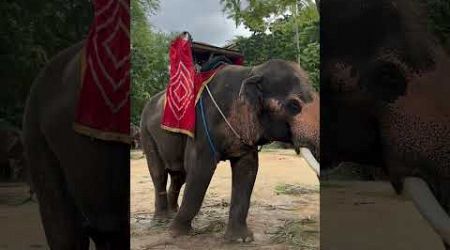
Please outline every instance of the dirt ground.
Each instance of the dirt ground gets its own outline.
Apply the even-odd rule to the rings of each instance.
[[[309,169],[303,159],[298,156],[291,150],[271,150],[260,152],[260,166],[251,201],[251,206],[248,218],[248,225],[253,230],[255,240],[250,243],[228,243],[223,240],[223,236],[228,218],[229,203],[231,191],[231,170],[228,162],[221,162],[218,166],[208,190],[200,212],[194,220],[193,226],[196,235],[180,237],[174,239],[169,236],[167,230],[167,223],[158,223],[152,220],[154,209],[154,196],[153,185],[147,169],[146,161],[142,156],[141,152],[132,153],[131,172],[131,225],[132,237],[131,241],[132,249],[140,250],[149,249],[239,249],[243,248],[264,249],[319,249],[319,195],[318,180],[313,171]]]
[[[417,211],[412,202],[405,197],[396,195],[390,183],[386,182],[363,181],[333,181],[321,182],[321,250],[377,250],[381,249],[398,250],[445,250],[439,237]]]
[[[248,243],[227,243],[222,240],[228,216],[229,202],[231,187],[230,169],[227,163],[222,162],[215,173],[200,213],[193,222],[197,235],[178,238],[174,240],[167,235],[166,224],[159,224],[152,221],[153,205],[153,188],[142,152],[133,152],[131,166],[131,207],[132,249],[140,250],[151,249],[239,249],[243,248],[264,249],[319,249],[319,203],[318,180],[302,159],[289,150],[272,150],[260,153],[261,166],[258,175],[252,199],[248,222],[255,234],[255,241]],[[389,183],[385,182],[326,181],[321,184],[320,213],[320,249],[329,250],[354,250],[358,249],[376,250],[380,249],[399,250],[443,250],[444,248],[439,238],[409,200],[394,193]],[[22,202],[28,198],[28,186],[24,183],[0,183],[0,249],[16,250],[37,249],[48,249],[40,220],[37,202]]]
[[[46,243],[45,237],[38,210],[38,204],[35,202],[29,202],[23,203],[29,196],[29,187],[24,183],[0,183],[0,249],[22,250],[29,249],[49,249]]]
[[[47,243],[39,212],[39,207],[37,201],[29,199],[29,187],[26,183],[20,182],[8,182],[6,183],[0,183],[0,250],[6,249],[9,250],[17,250],[50,249]],[[89,250],[95,250],[94,244],[91,240]]]

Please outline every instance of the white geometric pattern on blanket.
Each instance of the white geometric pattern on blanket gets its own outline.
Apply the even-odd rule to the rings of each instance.
[[[167,103],[175,118],[179,121],[186,115],[187,107],[194,98],[194,91],[193,93],[194,86],[194,82],[192,73],[187,69],[183,62],[179,61],[176,72],[170,79],[170,84],[169,88],[167,92],[168,96],[168,101]],[[182,94],[178,93],[180,92],[185,92]]]
[[[94,64],[99,66],[101,73],[113,87],[113,91],[116,92],[127,80],[129,76],[129,71],[125,72],[123,76],[118,81],[113,79],[109,71],[116,71],[125,65],[130,59],[130,54],[124,55],[114,55],[111,50],[110,45],[114,40],[119,38],[119,35],[125,35],[129,40],[129,26],[124,24],[129,22],[126,20],[122,20],[122,15],[118,14],[121,9],[129,14],[129,5],[128,1],[118,0],[111,0],[97,12],[95,14],[96,17],[106,13],[110,13],[108,19],[106,19],[101,23],[96,23],[96,29],[93,37],[93,41],[95,56],[90,55],[87,59],[88,65],[93,76],[95,84],[101,93],[101,95],[107,105],[113,113],[117,113],[127,102],[130,94],[128,90],[120,101],[113,102],[105,89],[99,79],[99,77],[93,66]],[[98,46],[98,33],[104,31],[102,30],[111,25],[111,23],[114,23],[114,32],[111,32],[106,40],[101,44],[104,46]],[[101,57],[99,53],[100,49],[108,55],[115,67],[114,69],[107,69],[100,58]],[[96,21],[102,19],[100,18],[96,18]],[[116,56],[122,56],[119,58]]]

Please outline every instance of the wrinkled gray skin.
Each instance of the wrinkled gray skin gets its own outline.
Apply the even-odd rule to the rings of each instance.
[[[89,249],[89,237],[94,241],[97,249],[129,249],[129,225],[128,221],[129,211],[129,146],[121,143],[102,141],[78,134],[73,129],[73,123],[80,85],[80,56],[79,52],[83,44],[79,43],[57,55],[39,75],[33,84],[27,102],[23,126],[25,149],[32,180],[39,204],[40,212],[47,240],[51,249],[59,250],[74,249]]]
[[[166,216],[170,212],[178,211],[170,229],[173,235],[187,234],[191,229],[191,221],[200,209],[207,188],[219,160],[230,160],[232,171],[232,191],[229,221],[225,236],[228,240],[243,239],[253,239],[253,234],[247,226],[246,221],[253,187],[258,169],[258,158],[257,145],[262,145],[272,141],[291,142],[295,147],[306,146],[318,157],[319,133],[319,97],[313,90],[303,70],[295,63],[279,60],[272,60],[253,68],[238,66],[225,66],[208,85],[214,97],[229,121],[246,143],[242,143],[232,132],[218,112],[205,90],[203,96],[206,120],[218,155],[214,158],[206,137],[199,108],[197,104],[195,139],[161,129],[160,124],[165,92],[159,93],[150,100],[143,111],[141,122],[142,141],[150,172],[155,188],[155,217]],[[186,181],[186,188],[179,211],[177,200],[180,189]],[[169,191],[165,193],[168,173],[172,179]],[[238,96],[242,86],[241,98]]]
[[[444,210],[450,215],[450,104],[449,100],[450,88],[450,57],[435,40],[426,23],[421,1],[403,0],[328,0],[322,2],[321,15],[322,31],[321,35],[322,51],[321,63],[322,127],[322,169],[329,168],[343,161],[380,165],[386,170],[397,193],[402,193],[404,180],[409,177],[419,177],[425,181]],[[446,249],[450,249],[450,245],[446,244]]]

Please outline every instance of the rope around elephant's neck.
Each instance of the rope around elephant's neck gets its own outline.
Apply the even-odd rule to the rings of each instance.
[[[207,84],[206,83],[205,87],[213,103],[220,114],[228,126],[235,136],[239,139],[242,144],[252,147],[255,145],[251,145],[245,141],[243,139],[239,134],[234,128],[228,120],[217,103],[210,90]],[[238,96],[239,98],[242,94],[244,85],[242,81]],[[250,71],[248,73],[247,77],[250,77],[254,69],[254,67],[251,67]]]
[[[204,107],[203,102],[203,94],[200,98],[199,102],[201,115],[203,124],[208,141],[213,157],[217,157],[217,151],[215,147],[214,143],[209,132],[209,131],[205,115]],[[224,114],[215,100],[215,99],[212,94],[207,85],[205,85],[205,87],[212,101],[216,108],[219,112],[226,123],[239,140],[245,145],[251,147],[255,145],[251,145],[245,142],[242,138],[233,127]],[[261,144],[261,146],[258,150],[259,153],[262,149],[263,147]]]
[[[212,94],[210,90],[209,89],[208,85],[205,85],[205,87],[213,103],[224,120],[228,126],[235,135],[239,140],[243,141],[242,138],[233,127],[224,114],[215,100],[215,99]]]
[[[255,145],[250,144],[245,141],[234,128],[228,120],[222,110],[219,106],[211,92],[207,84],[206,83],[205,87],[214,105],[220,114],[227,125],[233,133],[240,141],[240,142],[246,146],[253,148]],[[212,153],[216,156],[217,152],[209,132],[205,116],[202,97],[200,97],[200,106],[203,124]],[[239,92],[239,96],[241,96],[241,92],[242,92],[243,87],[242,85]],[[248,74],[250,76],[253,70],[253,67]],[[258,151],[258,152],[262,150],[262,145]]]

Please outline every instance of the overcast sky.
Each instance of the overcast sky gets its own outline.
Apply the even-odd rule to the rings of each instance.
[[[238,35],[249,36],[251,33],[242,26],[236,27],[234,21],[226,18],[226,16],[222,11],[222,7],[219,0],[162,0],[160,3],[160,9],[157,14],[150,17],[151,24],[156,28],[164,32],[174,32],[189,31],[195,41],[205,42],[213,45],[220,46],[224,45]]]

